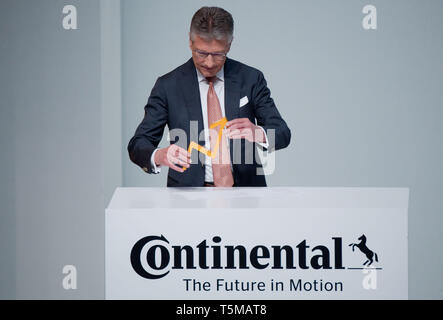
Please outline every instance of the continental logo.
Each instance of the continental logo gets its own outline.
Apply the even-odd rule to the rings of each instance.
[[[130,254],[131,265],[136,273],[140,276],[147,279],[159,279],[168,275],[172,270],[195,269],[205,270],[212,269],[306,269],[364,269],[347,267],[343,266],[343,237],[332,237],[330,243],[311,245],[305,238],[295,246],[286,244],[280,245],[257,245],[251,248],[241,244],[231,244],[223,245],[221,236],[215,236],[210,240],[204,240],[195,245],[171,245],[168,239],[163,235],[151,235],[138,240],[134,245]],[[379,256],[366,246],[366,238],[363,234],[359,239],[361,243],[353,243],[349,244],[353,252],[356,247],[366,256],[367,260],[363,265],[372,264],[374,257],[377,262]]]

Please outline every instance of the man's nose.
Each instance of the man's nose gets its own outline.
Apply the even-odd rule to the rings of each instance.
[[[207,68],[211,68],[215,66],[215,64],[214,57],[210,54],[209,54],[206,59],[205,62]]]

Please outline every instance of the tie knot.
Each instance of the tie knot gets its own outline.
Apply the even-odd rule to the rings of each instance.
[[[207,77],[206,80],[207,80],[209,84],[214,84],[216,82],[217,78],[216,76],[212,77]]]

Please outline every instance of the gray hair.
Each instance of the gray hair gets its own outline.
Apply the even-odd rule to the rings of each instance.
[[[194,40],[196,35],[208,41],[214,40],[225,40],[231,44],[233,37],[234,22],[231,14],[222,8],[216,7],[201,7],[194,15],[191,22],[190,33],[191,40]]]

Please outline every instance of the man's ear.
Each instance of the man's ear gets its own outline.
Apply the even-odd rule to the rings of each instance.
[[[190,32],[188,33],[189,37],[189,46],[192,51],[192,42]]]
[[[227,52],[231,51],[230,50],[233,39],[233,37],[230,43],[229,43]]]

